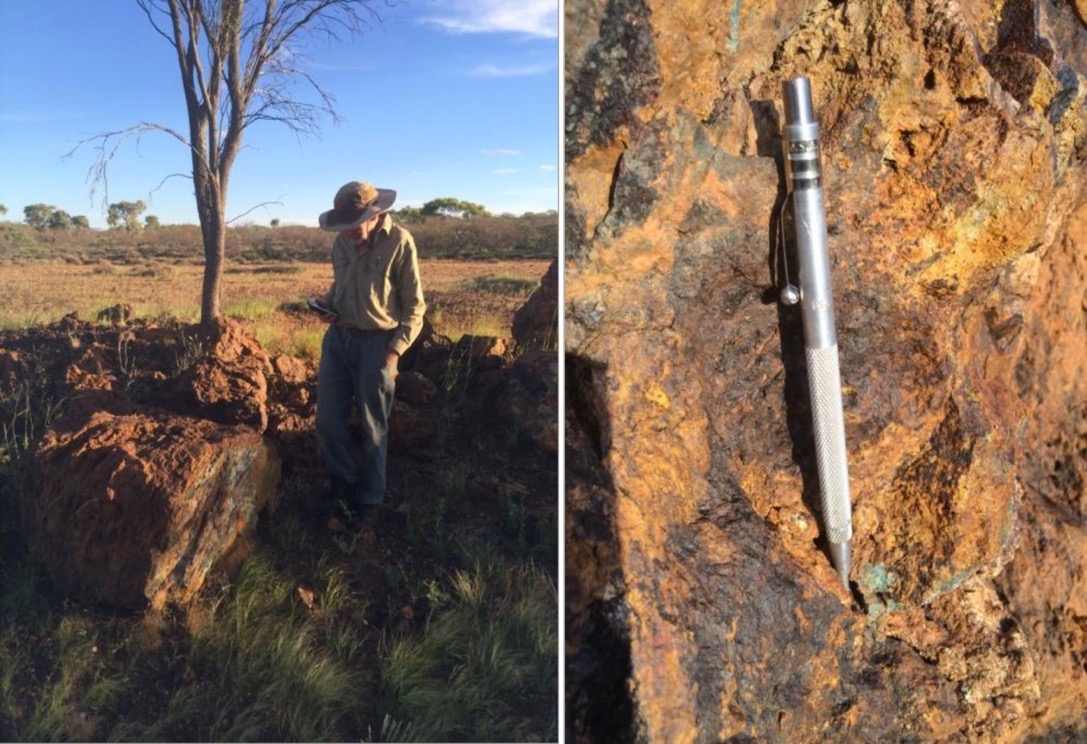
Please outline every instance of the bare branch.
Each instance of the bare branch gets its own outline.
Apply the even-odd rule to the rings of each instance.
[[[278,205],[282,206],[282,202],[277,200],[275,201],[268,201],[260,203],[240,214],[226,221],[225,224],[229,225],[254,211],[259,208],[271,205]]]
[[[218,87],[218,78],[214,79],[210,87],[205,77],[199,49],[200,43],[200,21],[191,14],[195,11],[190,10],[190,14],[188,18],[186,63],[184,71],[187,78],[194,82],[196,86],[194,90],[199,90],[200,97],[197,101],[206,117],[213,111],[212,98]],[[209,38],[209,48],[212,42]]]
[[[268,44],[268,57],[273,58],[296,34],[303,32],[314,35],[319,34],[325,35],[329,40],[339,40],[342,32],[352,35],[360,33],[367,24],[362,14],[363,10],[373,19],[380,20],[380,15],[369,3],[356,0],[288,0],[280,5],[275,24],[275,29],[282,29]]]
[[[267,86],[255,92],[254,100],[243,120],[243,127],[248,127],[258,121],[274,121],[285,124],[297,133],[316,133],[321,116],[329,116],[335,124],[340,122],[335,109],[335,98],[318,85],[310,75],[295,67],[282,67],[266,73],[264,80]],[[290,79],[305,81],[317,95],[319,102],[312,103],[299,100],[288,91]]]
[[[149,196],[152,195],[165,185],[166,182],[171,179],[177,177],[192,180],[193,178],[191,174],[179,173],[174,173],[168,175],[154,188],[149,192]]]
[[[158,0],[136,0],[137,4],[144,12],[154,30],[165,39],[173,46],[175,40],[160,27],[151,10],[155,10],[169,17],[169,12],[163,8]]]
[[[134,138],[138,146],[143,135],[150,132],[160,132],[170,135],[189,148],[189,143],[185,137],[174,129],[160,124],[148,122],[142,122],[138,124],[124,129],[98,134],[80,141],[61,159],[69,159],[81,148],[89,143],[98,142],[95,146],[96,154],[94,162],[88,170],[87,181],[90,185],[90,194],[92,202],[98,186],[101,183],[103,190],[102,207],[108,203],[108,166],[122,146]]]

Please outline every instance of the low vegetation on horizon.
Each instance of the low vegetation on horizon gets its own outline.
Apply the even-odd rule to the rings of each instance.
[[[0,222],[0,264],[51,261],[79,264],[110,263],[121,265],[136,265],[149,261],[182,262],[202,265],[204,260],[202,240],[198,225],[157,225],[152,227],[124,226],[107,230],[73,227],[50,229],[47,222],[36,226],[12,221]],[[396,216],[412,233],[422,258],[489,260],[526,259],[549,260],[557,257],[558,219],[556,213],[529,213],[519,216],[481,214],[477,216],[459,217],[446,212],[427,214],[416,209],[400,211]],[[328,262],[332,236],[318,228],[288,225],[275,227],[247,224],[227,229],[226,258],[243,264],[273,261]]]

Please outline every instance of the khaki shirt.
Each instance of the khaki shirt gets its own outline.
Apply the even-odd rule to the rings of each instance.
[[[420,278],[417,249],[409,232],[394,223],[391,216],[386,214],[367,242],[359,247],[350,239],[338,234],[332,247],[333,285],[323,301],[339,315],[341,323],[362,330],[396,330],[388,348],[402,355],[410,346],[420,333],[426,308]]]

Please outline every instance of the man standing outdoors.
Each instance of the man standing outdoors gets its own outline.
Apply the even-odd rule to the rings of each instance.
[[[328,310],[321,315],[330,325],[324,336],[318,374],[316,426],[320,456],[331,477],[331,496],[334,504],[346,507],[347,517],[372,526],[385,495],[388,427],[400,357],[416,339],[422,327],[425,309],[416,246],[409,232],[395,223],[388,211],[397,197],[395,190],[375,188],[371,183],[353,181],[344,185],[335,195],[333,209],[319,215],[320,229],[339,233],[332,246],[333,280],[331,289],[318,303]],[[348,422],[353,401],[358,406],[361,420],[361,463],[357,463],[352,451]]]

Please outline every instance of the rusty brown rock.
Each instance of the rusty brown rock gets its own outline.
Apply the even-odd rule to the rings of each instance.
[[[465,334],[450,349],[448,362],[454,374],[470,376],[478,372],[497,369],[508,365],[511,359],[511,345],[509,340],[503,338]]]
[[[520,354],[507,371],[505,382],[494,402],[496,413],[509,425],[526,434],[528,438],[546,452],[558,453],[558,356],[556,352],[544,349],[537,349]]]
[[[429,320],[424,320],[424,325],[418,338],[405,353],[400,361],[399,368],[401,372],[416,371],[435,381],[439,380],[448,367],[449,355],[453,344],[449,338],[436,333]]]
[[[235,321],[222,320],[208,343],[208,352],[186,371],[179,384],[183,398],[206,418],[227,425],[241,424],[253,428],[259,433],[266,430],[268,423],[268,377],[273,371],[269,357],[255,337]]]
[[[398,454],[414,454],[419,450],[425,448],[435,437],[438,425],[435,411],[427,407],[418,407],[408,404],[401,400],[395,400],[389,422],[389,451]]]
[[[514,313],[512,324],[512,334],[519,348],[557,349],[558,325],[558,262],[556,258],[549,266],[541,280],[540,285],[532,294],[523,306]]]
[[[122,389],[116,357],[116,353],[112,353],[101,346],[92,346],[84,351],[74,363],[66,369],[64,380],[74,391],[104,391],[119,393]]]
[[[437,393],[437,386],[431,379],[418,372],[410,371],[400,373],[396,380],[396,397],[416,407],[424,406],[430,403]]]
[[[1070,370],[1085,366],[1082,259],[1071,258],[1087,224],[1083,203],[1087,28],[1072,19],[1069,4],[1033,2],[735,2],[567,2],[567,195],[566,338],[570,432],[567,531],[569,608],[568,740],[604,741],[609,727],[650,741],[713,741],[737,737],[770,741],[1015,740],[1034,734],[1086,728],[1079,577],[1085,570],[1083,385]],[[797,311],[775,303],[785,186],[780,158],[781,82],[800,74],[810,76],[823,136],[823,168],[854,506],[853,593],[841,588],[822,548],[802,331]],[[626,712],[626,722],[607,719],[605,709]]]
[[[277,384],[286,387],[303,385],[314,376],[315,372],[312,365],[298,358],[284,354],[278,354],[271,358],[270,362]]]
[[[1083,527],[1087,509],[1087,383],[1083,339],[1087,337],[1087,204],[1078,209],[1063,236],[1035,264],[1034,290],[1024,303],[1021,354],[1007,360],[998,372],[1013,381],[1024,411],[1016,444],[1016,476],[1025,488],[1019,523],[1019,549],[995,583],[1031,643],[1027,649],[1035,667],[1046,718],[1073,731],[1084,727],[1083,718],[1087,705],[1087,532]]]
[[[279,480],[280,461],[274,449],[255,431],[165,413],[126,408],[118,412],[74,413],[64,417],[47,433],[35,452],[30,481],[21,497],[27,544],[47,569],[59,591],[89,602],[122,609],[163,608],[169,603],[183,608],[195,597],[209,573],[230,560],[238,560],[245,551],[259,511],[267,504]]]

